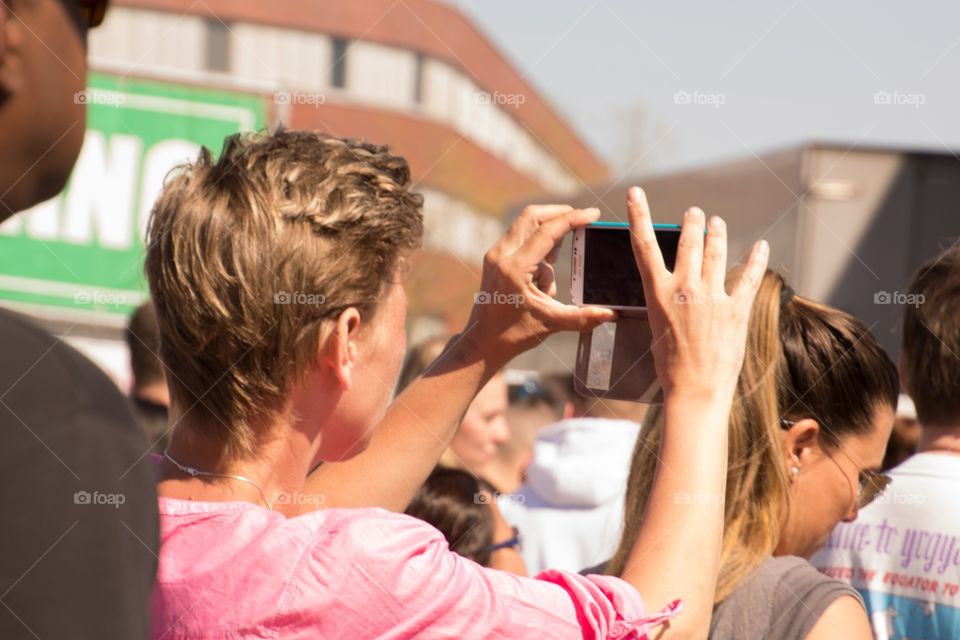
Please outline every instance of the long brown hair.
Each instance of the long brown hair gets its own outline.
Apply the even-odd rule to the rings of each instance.
[[[878,406],[896,406],[898,383],[896,367],[860,320],[842,311],[792,294],[779,274],[767,270],[752,309],[745,357],[729,419],[729,463],[725,501],[725,526],[715,602],[723,601],[777,547],[788,512],[788,480],[783,460],[782,419],[814,418],[819,422],[822,447],[838,448],[842,436],[870,432],[873,414]],[[661,408],[649,412],[635,447],[626,495],[624,532],[618,549],[608,568],[608,573],[621,574],[639,530],[657,464],[663,425]]]

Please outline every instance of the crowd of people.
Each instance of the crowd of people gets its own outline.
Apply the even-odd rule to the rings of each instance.
[[[767,242],[756,242],[743,264],[728,271],[726,224],[695,207],[685,212],[675,266],[668,271],[658,246],[645,193],[631,187],[625,204],[646,299],[661,403],[649,405],[577,396],[571,375],[541,373],[516,379],[508,363],[557,331],[586,331],[618,317],[613,309],[560,304],[552,265],[565,235],[599,219],[600,211],[557,205],[529,205],[484,257],[480,288],[523,304],[476,304],[463,330],[407,348],[404,273],[423,236],[422,197],[414,191],[407,162],[380,144],[282,128],[235,135],[171,173],[152,210],[146,242],[145,271],[152,299],[132,316],[126,333],[135,380],[128,400],[94,364],[17,313],[0,309],[0,389],[5,547],[0,557],[0,638],[566,638],[863,639],[960,637],[960,520],[954,507],[960,465],[960,247],[927,258],[909,287],[925,303],[905,308],[900,361],[895,365],[862,321],[837,308],[797,295],[769,263]],[[82,140],[85,105],[71,99],[83,87],[86,34],[102,20],[106,0],[25,0],[0,7],[0,132],[0,220],[54,195],[65,185]],[[303,293],[309,304],[277,302],[280,291]]]

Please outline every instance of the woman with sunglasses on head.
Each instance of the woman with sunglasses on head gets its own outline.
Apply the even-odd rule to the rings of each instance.
[[[745,357],[729,422],[729,463],[725,502],[725,530],[710,638],[717,640],[776,638],[780,640],[816,640],[841,637],[850,640],[873,638],[861,598],[851,587],[821,574],[806,560],[822,546],[838,521],[850,521],[885,488],[890,479],[879,473],[892,426],[898,393],[897,368],[862,323],[843,311],[794,295],[781,276],[767,270],[752,310]],[[619,549],[607,568],[611,574],[623,571],[652,489],[663,424],[657,411],[648,420],[636,445],[627,492],[625,530]],[[678,500],[693,503],[724,498],[709,495],[679,495]]]

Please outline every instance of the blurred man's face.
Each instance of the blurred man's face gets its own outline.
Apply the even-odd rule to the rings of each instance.
[[[86,86],[86,65],[84,9],[79,6],[84,0],[1,0],[0,5],[0,222],[18,211],[55,196],[64,186],[83,143],[86,113],[84,101],[77,96]]]

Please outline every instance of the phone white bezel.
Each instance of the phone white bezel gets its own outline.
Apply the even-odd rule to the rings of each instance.
[[[584,306],[583,297],[584,276],[583,271],[585,263],[585,240],[586,230],[590,227],[582,227],[574,230],[572,245],[571,272],[571,295],[572,303],[576,306]],[[595,306],[612,309],[631,314],[647,313],[647,306],[639,306],[607,305],[596,304],[588,306]]]
[[[585,228],[582,227],[574,230],[572,245],[571,264],[571,293],[572,303],[577,306],[583,306],[583,262],[582,257],[584,252],[585,240]]]

